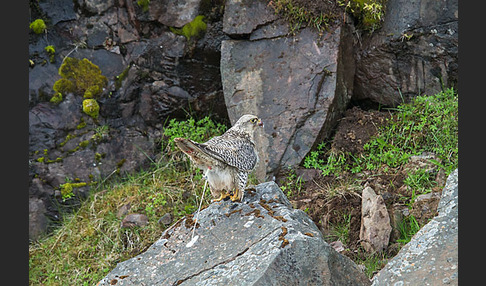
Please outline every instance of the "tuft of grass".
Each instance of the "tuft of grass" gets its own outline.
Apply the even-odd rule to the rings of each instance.
[[[342,214],[342,220],[337,224],[331,225],[330,230],[330,234],[325,238],[330,241],[334,241],[338,240],[341,241],[346,246],[349,242],[349,234],[351,219],[351,214]]]
[[[176,151],[169,148],[158,162],[154,162],[152,168],[133,174],[128,174],[123,178],[115,179],[98,186],[92,186],[92,193],[73,214],[64,214],[61,226],[48,235],[29,244],[29,285],[94,285],[119,263],[143,252],[159,238],[166,227],[157,222],[165,213],[171,213],[175,221],[195,211],[201,199],[204,186],[201,172],[188,164],[180,164],[179,160],[186,160],[173,155]],[[185,121],[171,121],[165,130],[168,141],[172,136],[194,138],[204,141],[223,132],[227,128],[207,118],[197,121],[191,118]],[[130,205],[128,213],[136,213],[145,214],[148,218],[149,224],[143,227],[125,228],[120,227],[123,216],[118,215],[120,208]],[[211,195],[207,191],[203,199],[205,205],[209,204]]]
[[[283,18],[287,20],[289,24],[290,34],[295,35],[298,30],[302,27],[306,25],[314,28],[321,32],[328,29],[331,20],[335,18],[331,13],[315,13],[298,4],[291,0],[274,0],[269,2],[269,6],[270,6],[274,9],[275,13],[283,16]]]

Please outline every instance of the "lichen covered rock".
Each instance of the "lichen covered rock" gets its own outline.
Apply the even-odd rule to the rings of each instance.
[[[144,285],[367,285],[371,283],[360,269],[348,258],[338,253],[326,243],[317,227],[303,211],[292,208],[289,201],[274,182],[267,182],[247,191],[243,203],[235,203],[228,201],[213,203],[199,213],[189,216],[177,222],[163,233],[161,238],[145,252],[120,264],[97,284],[100,285]],[[196,227],[192,238],[192,230],[196,222]]]

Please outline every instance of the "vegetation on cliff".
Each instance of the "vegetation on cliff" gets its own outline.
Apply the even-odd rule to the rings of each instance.
[[[158,223],[163,214],[170,214],[176,220],[195,211],[203,190],[204,180],[200,171],[189,163],[187,158],[172,145],[172,139],[179,136],[186,137],[202,142],[225,131],[225,126],[214,122],[208,118],[197,120],[190,118],[185,121],[172,120],[167,122],[162,143],[163,155],[159,161],[154,163],[152,169],[133,174],[127,174],[124,178],[92,186],[92,194],[75,213],[66,215],[62,226],[46,237],[30,244],[29,251],[29,276],[31,285],[59,285],[68,280],[72,285],[94,285],[120,262],[141,253],[157,240],[168,225]],[[436,152],[442,160],[437,164],[448,173],[457,167],[457,108],[458,96],[454,90],[450,89],[433,96],[419,96],[409,104],[404,104],[390,111],[393,115],[380,130],[377,136],[371,139],[358,158],[346,153],[336,153],[323,147],[308,156],[305,163],[309,168],[316,168],[327,174],[342,178],[346,174],[364,174],[368,170],[377,168],[381,172],[397,170],[411,154],[419,154],[424,151]],[[383,266],[389,257],[385,254],[365,254],[361,252],[350,256],[358,263],[365,266],[369,277]],[[143,227],[123,228],[119,226],[124,216],[123,209],[128,209],[130,213],[143,213],[149,218],[149,224]],[[342,224],[334,225],[331,239],[339,239],[345,243],[349,241],[351,217],[344,215]],[[281,187],[291,199],[303,191],[303,182],[293,174]],[[424,191],[431,189],[430,178],[422,178],[420,173],[412,173],[404,182]],[[329,187],[339,196],[352,191],[354,183],[344,183],[337,178],[334,185]],[[403,234],[401,238],[404,244],[418,229],[415,221],[407,220],[403,226]],[[210,204],[210,195],[207,191],[203,204]],[[307,208],[310,215],[314,210]],[[77,185],[64,185],[68,188]]]

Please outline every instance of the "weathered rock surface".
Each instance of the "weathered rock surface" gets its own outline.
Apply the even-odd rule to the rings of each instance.
[[[445,284],[458,285],[458,168],[450,174],[442,193],[438,208],[438,215],[416,233],[409,243],[403,247],[395,257],[390,260],[387,264],[373,279],[373,285],[441,285]]]
[[[234,36],[246,37],[250,40],[223,40],[221,50],[221,73],[224,95],[229,117],[233,124],[242,114],[251,113],[260,116],[264,123],[264,132],[256,139],[261,161],[257,169],[257,177],[261,180],[266,177],[270,178],[278,172],[281,167],[299,164],[318,139],[328,136],[351,97],[354,72],[351,47],[343,44],[348,36],[347,26],[337,26],[320,36],[315,29],[306,28],[297,32],[295,36],[287,36],[287,27],[276,20],[274,12],[269,9],[260,9],[260,17],[248,16],[259,4],[249,5],[246,1],[229,1],[240,9],[237,17],[224,16],[224,31]]]
[[[116,268],[100,281],[98,285],[319,285],[369,285],[370,281],[350,259],[338,253],[324,241],[320,232],[313,222],[303,211],[292,209],[290,203],[277,185],[273,181],[257,185],[255,190],[246,192],[243,203],[234,203],[227,201],[213,203],[199,213],[194,239],[190,240],[195,217],[187,217],[175,224],[164,232],[161,239],[156,242],[145,252],[133,258],[118,264]]]
[[[386,249],[389,242],[390,236],[392,229],[388,212],[383,198],[381,195],[377,195],[371,187],[366,187],[362,192],[362,205],[361,210],[362,214],[361,221],[361,226],[359,238],[364,249],[369,252],[381,252]]]
[[[29,58],[33,63],[29,71],[29,172],[32,181],[29,188],[29,197],[32,201],[30,238],[35,239],[47,226],[46,222],[59,220],[57,205],[68,205],[88,193],[89,186],[74,189],[75,197],[63,202],[60,195],[60,185],[69,182],[99,182],[117,173],[131,172],[147,165],[159,155],[164,121],[174,117],[185,118],[187,110],[192,110],[202,116],[210,114],[227,122],[227,113],[224,105],[219,66],[221,41],[224,37],[222,30],[222,15],[216,2],[201,4],[202,0],[172,1],[151,1],[147,12],[132,1],[105,1],[95,0],[57,1],[30,1],[31,19],[44,18],[48,26],[47,34],[38,35],[33,32],[29,33]],[[70,94],[63,95],[63,101],[58,105],[48,102],[54,93],[52,86],[60,78],[58,70],[65,56],[81,59],[86,58],[99,67],[102,74],[108,78],[108,84],[102,94],[96,99],[101,107],[98,119],[94,120],[82,112],[82,96]],[[199,40],[189,43],[185,37],[170,32],[169,26],[181,27],[200,14],[206,15],[207,29]],[[56,51],[52,62],[44,48],[52,44]]]
[[[383,27],[379,30],[374,32],[371,37],[365,35],[362,39],[361,46],[357,49],[356,62],[356,73],[353,96],[354,99],[369,99],[380,104],[392,106],[402,102],[402,97],[413,96],[425,93],[431,95],[441,91],[443,87],[456,86],[458,78],[458,0],[437,1],[433,0],[408,1],[404,0],[387,0]]]

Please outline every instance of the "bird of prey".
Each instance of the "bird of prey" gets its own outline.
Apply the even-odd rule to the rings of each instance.
[[[203,171],[209,184],[211,192],[216,201],[220,201],[229,196],[232,201],[242,201],[249,173],[254,170],[258,162],[258,154],[255,147],[254,134],[256,129],[263,126],[261,119],[254,115],[247,114],[242,116],[234,125],[223,134],[212,138],[204,143],[200,143],[184,138],[174,138],[176,144],[191,160],[195,165]]]

